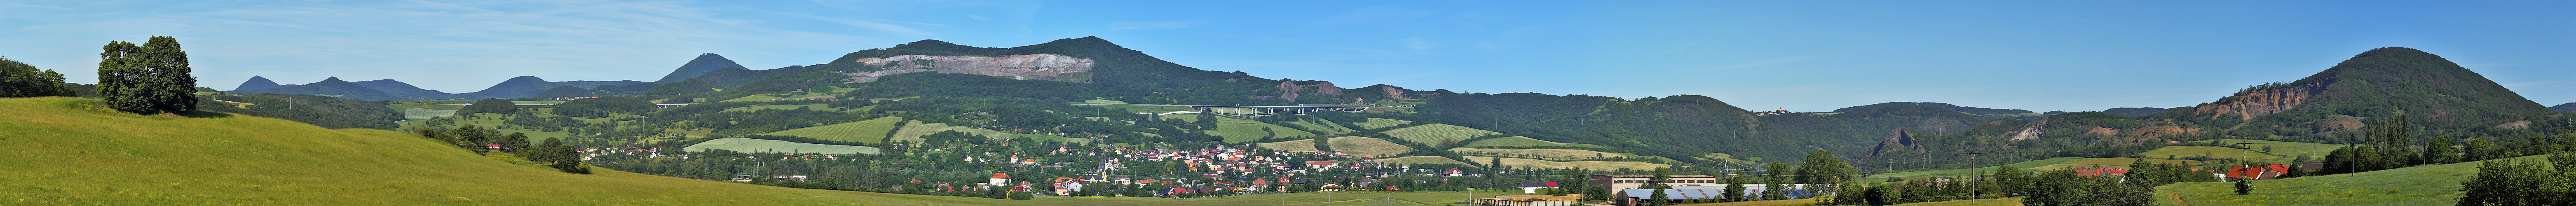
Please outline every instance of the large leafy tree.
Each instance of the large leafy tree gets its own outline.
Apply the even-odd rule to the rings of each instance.
[[[53,96],[78,96],[73,91],[64,85],[62,75],[52,70],[40,70],[33,66],[0,56],[0,97],[30,97]]]
[[[105,97],[107,106],[120,111],[142,114],[168,113],[194,110],[196,104],[194,96],[195,79],[191,74],[187,55],[174,37],[154,36],[144,44],[139,46],[130,42],[114,41],[103,47],[99,69],[99,95]]]

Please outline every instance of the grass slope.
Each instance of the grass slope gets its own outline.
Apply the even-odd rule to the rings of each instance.
[[[1425,144],[1437,144],[1452,141],[1461,141],[1478,136],[1500,134],[1501,133],[1460,126],[1441,124],[1430,124],[1391,130],[1383,132],[1391,136],[1413,142]]]
[[[2267,154],[2259,151],[2222,147],[2200,146],[2169,146],[2139,153],[2142,156],[2152,158],[2181,157],[2191,157],[2200,156],[2213,158],[2230,159],[2254,159],[2265,160],[2281,158],[2281,156]]]
[[[1568,147],[1608,148],[1607,147],[1589,144],[1559,143],[1518,136],[1497,138],[1481,140],[1469,143],[1464,147],[1505,147],[1528,146],[1545,146]]]
[[[1864,182],[1884,182],[1886,178],[1892,177],[1912,179],[1915,177],[1975,175],[1981,172],[1994,171],[1994,166],[1965,169],[1898,172],[1879,174],[1866,177],[1858,180]],[[2069,157],[2054,158],[2007,164],[2021,171],[2038,171],[2031,168],[2064,168],[2066,163],[2090,160],[2095,158]],[[2123,162],[2123,166],[2127,163]]]
[[[872,144],[881,143],[885,140],[888,134],[904,121],[901,117],[884,117],[870,120],[829,125],[794,129],[767,133],[762,135],[770,135],[793,136],[827,140],[868,143]]]
[[[1223,137],[1225,143],[1238,143],[1257,140],[1271,136],[1282,137],[1312,137],[1318,135],[1299,130],[1252,120],[1220,116],[1218,120],[1217,129],[1201,131],[1210,135]],[[1199,114],[1179,114],[1162,117],[1166,119],[1175,119],[1187,121],[1195,120]],[[1263,131],[1266,127],[1270,131]]]
[[[1634,155],[1622,153],[1613,153],[1585,150],[1563,149],[1488,149],[1459,147],[1447,150],[1451,152],[1466,155],[1517,157],[1535,157],[1543,159],[1560,160],[1577,160],[1622,157],[1634,157]]]
[[[1411,121],[1379,118],[1369,118],[1364,122],[1353,123],[1356,125],[1362,127],[1361,129],[1374,129],[1395,126],[1412,123]]]
[[[1501,165],[1514,166],[1533,167],[1553,169],[1583,168],[1589,170],[1616,170],[1622,168],[1641,170],[1652,170],[1659,167],[1671,167],[1671,165],[1642,162],[1610,161],[1573,161],[1563,162],[1518,158],[1501,158]],[[1493,162],[1496,157],[1467,156],[1466,159],[1482,164]]]
[[[2251,195],[2235,195],[2232,182],[2202,182],[2180,183],[2158,187],[2155,193],[2161,203],[2176,205],[2452,205],[2462,193],[2460,182],[2470,179],[2477,171],[2478,162],[2421,166],[2368,172],[2255,181]],[[2506,159],[2518,161],[2545,162],[2546,156],[2530,156]],[[2184,202],[2178,204],[2173,202],[2177,198]]]
[[[925,124],[920,121],[906,121],[887,141],[908,141],[916,143],[923,141],[921,137],[944,131],[958,131],[978,135],[990,137],[1008,137],[1013,136],[1013,134],[990,130],[973,128],[960,126],[949,126],[944,123],[931,123]]]
[[[636,174],[602,169],[595,175],[568,174],[537,166],[510,164],[406,133],[369,129],[327,129],[285,120],[245,116],[194,118],[170,116],[146,116],[78,109],[69,106],[97,99],[57,98],[0,98],[0,143],[0,170],[11,171],[0,174],[0,205],[207,205],[218,204],[281,205],[820,205],[893,204],[993,205],[1034,202],[784,188]]]
[[[873,147],[800,143],[784,141],[741,138],[724,138],[703,142],[685,147],[686,151],[695,152],[700,152],[712,150],[725,150],[748,153],[787,153],[804,154],[808,153],[821,154],[879,154],[879,149]]]

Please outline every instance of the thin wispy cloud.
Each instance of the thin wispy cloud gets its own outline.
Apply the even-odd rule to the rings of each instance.
[[[1208,22],[1206,21],[1132,21],[1121,20],[1108,22],[1107,26],[1111,31],[1134,30],[1157,30],[1180,29],[1190,28]]]

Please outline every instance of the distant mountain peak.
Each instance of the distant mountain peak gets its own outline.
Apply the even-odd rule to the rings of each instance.
[[[235,90],[264,89],[271,88],[285,87],[285,85],[280,85],[269,79],[259,76],[254,76],[234,89]]]
[[[671,73],[660,79],[652,82],[658,84],[682,81],[690,78],[694,78],[716,70],[727,68],[745,68],[739,64],[720,55],[711,53],[702,53],[701,55],[677,68]]]
[[[320,81],[321,82],[346,82],[335,77],[329,77],[324,80]]]

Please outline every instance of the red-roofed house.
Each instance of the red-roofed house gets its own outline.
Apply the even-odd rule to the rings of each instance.
[[[2261,166],[2234,166],[2226,173],[2227,177],[2236,178],[2245,178],[2257,180],[2270,179],[2280,176],[2286,173],[2290,165],[2280,164],[2270,164]]]
[[[2088,177],[2099,176],[2109,174],[2119,174],[2124,175],[2130,171],[2128,170],[2110,168],[2101,168],[2079,167],[2074,168],[2077,175]]]

